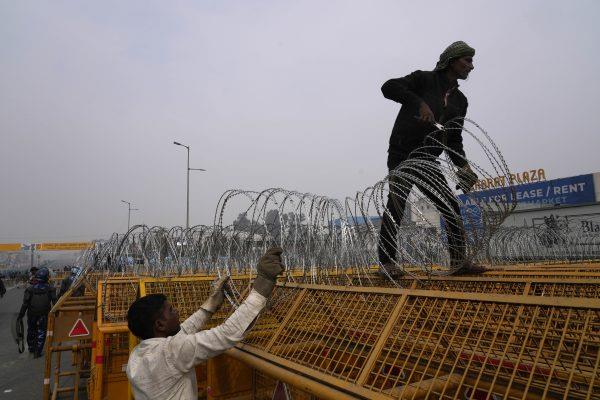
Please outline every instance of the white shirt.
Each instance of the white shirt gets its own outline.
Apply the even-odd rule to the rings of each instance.
[[[165,338],[152,338],[141,341],[130,354],[126,372],[132,388],[132,392],[136,400],[155,399],[198,399],[198,393],[195,366],[223,352],[242,340],[244,333],[266,304],[267,299],[253,289],[247,298],[229,318],[222,324],[212,329],[200,331],[203,325],[209,320],[210,316],[206,311],[200,309],[182,323],[180,332],[173,336]]]

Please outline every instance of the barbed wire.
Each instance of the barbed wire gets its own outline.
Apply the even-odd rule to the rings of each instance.
[[[340,201],[324,196],[273,187],[262,191],[232,189],[223,193],[217,204],[212,226],[197,225],[190,228],[135,225],[124,234],[114,234],[105,241],[99,242],[82,256],[80,263],[88,270],[105,271],[112,274],[131,274],[151,276],[163,276],[200,273],[212,275],[254,273],[256,264],[268,247],[277,246],[284,248],[283,261],[296,274],[288,274],[287,279],[293,281],[300,275],[307,282],[322,282],[330,276],[347,273],[350,268],[359,279],[372,280],[374,266],[379,266],[380,274],[394,284],[400,284],[390,271],[379,264],[378,247],[392,260],[397,269],[416,277],[454,273],[458,267],[450,256],[454,245],[461,242],[463,262],[491,265],[544,260],[567,261],[597,260],[600,255],[600,234],[539,228],[506,228],[501,225],[516,206],[515,188],[511,185],[498,189],[499,196],[483,201],[476,191],[462,195],[456,188],[462,184],[455,163],[468,164],[481,180],[503,177],[505,182],[511,182],[509,168],[501,152],[488,134],[471,119],[453,121],[442,130],[435,131],[426,138],[424,146],[414,151],[382,180]],[[461,133],[473,148],[470,153],[479,155],[478,162],[466,158],[447,146],[448,139]],[[381,222],[387,218],[395,234],[388,241],[380,236]],[[225,224],[225,217],[232,212],[244,215],[245,223]],[[388,199],[404,208],[403,218],[395,221]]]

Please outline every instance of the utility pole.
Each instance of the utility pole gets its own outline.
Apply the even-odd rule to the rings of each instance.
[[[187,168],[186,172],[187,174],[186,197],[186,229],[189,229],[189,176],[190,170],[202,171],[206,171],[205,169],[195,168],[190,168],[189,164],[190,156],[190,146],[182,144],[174,140],[173,144],[184,147],[187,149]]]
[[[129,231],[130,227],[130,215],[132,210],[135,211],[140,210],[136,208],[132,208],[131,205],[133,203],[123,200],[120,201],[128,205],[128,216],[127,231]]]

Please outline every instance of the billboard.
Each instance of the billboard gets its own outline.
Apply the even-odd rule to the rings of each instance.
[[[596,198],[593,174],[586,174],[577,176],[513,186],[514,192],[509,188],[502,188],[492,189],[469,193],[468,195],[462,194],[458,196],[460,201],[466,206],[473,206],[482,203],[507,202],[512,202],[514,196],[517,204],[528,204],[540,206],[557,205],[578,205],[596,202]]]
[[[22,250],[22,246],[21,243],[0,243],[0,251],[13,252]]]
[[[36,244],[36,250],[41,251],[60,251],[81,250],[85,250],[93,247],[95,245],[91,242],[63,242],[61,243],[42,243]]]
[[[571,230],[581,230],[587,232],[595,232],[599,227],[598,216],[593,212],[584,218],[573,215],[561,215],[567,212],[558,208],[550,207],[552,214],[548,214],[548,206],[563,205],[591,205],[583,207],[579,213],[591,213],[587,209],[596,202],[596,190],[594,182],[594,174],[587,174],[577,176],[537,182],[507,187],[502,187],[458,195],[461,214],[466,232],[475,234],[484,228],[480,205],[511,202],[515,200],[518,206],[527,205],[516,209],[528,210],[526,214],[511,214],[504,224],[510,226],[539,226],[551,223],[568,224]],[[440,225],[443,231],[445,228],[443,218],[440,215]]]
[[[59,242],[57,243],[42,243],[34,244],[12,243],[0,243],[0,251],[12,252],[19,251],[31,251],[35,250],[42,251],[62,251],[85,250],[94,247],[94,242]]]

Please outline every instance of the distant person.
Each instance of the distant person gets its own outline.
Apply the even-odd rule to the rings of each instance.
[[[52,306],[57,301],[55,288],[49,285],[49,271],[46,267],[42,267],[36,273],[33,285],[30,285],[25,291],[22,305],[18,317],[21,321],[27,312],[27,341],[29,352],[33,354],[35,359],[42,356],[47,330],[48,315]]]
[[[390,190],[379,236],[378,253],[380,263],[387,273],[401,276],[405,273],[398,268],[396,249],[397,226],[402,222],[407,198],[414,185],[433,203],[444,218],[447,234],[451,270],[457,274],[481,273],[483,269],[466,261],[466,246],[459,205],[435,159],[445,150],[458,171],[459,187],[467,193],[477,181],[477,175],[473,172],[465,158],[462,134],[463,119],[466,115],[468,103],[466,97],[459,89],[458,80],[465,80],[473,69],[473,57],[476,51],[461,40],[453,43],[443,51],[433,71],[416,71],[404,77],[388,80],[381,88],[384,97],[402,104],[394,125],[389,143],[387,166],[390,172],[407,159],[423,159],[431,161],[421,171],[417,167],[404,171],[409,175],[401,178],[392,176],[390,180]],[[442,131],[434,124],[440,124],[447,128],[462,128]]]
[[[129,330],[142,340],[134,349],[129,357],[126,372],[136,400],[184,399],[198,399],[198,394],[195,367],[230,348],[243,339],[243,335],[264,307],[274,288],[277,277],[284,269],[280,256],[283,251],[279,248],[271,248],[260,260],[257,267],[258,275],[254,281],[252,290],[245,300],[223,324],[208,330],[201,330],[223,303],[224,299],[224,287],[229,277],[223,278],[217,282],[213,292],[200,309],[180,324],[178,312],[163,294],[152,294],[138,299],[130,306],[127,316]]]
[[[1,276],[0,277],[0,298],[1,298],[5,295],[6,291],[7,291]]]
[[[58,297],[62,297],[70,288],[77,278],[81,272],[81,268],[76,266],[71,268],[70,269],[70,273],[61,281],[61,285]],[[75,290],[72,294],[74,297],[82,296],[84,288],[85,287],[81,286]]]
[[[33,266],[33,267],[30,268],[29,273],[29,284],[33,285],[34,283],[35,285],[35,277],[38,270],[39,270],[38,267]]]

